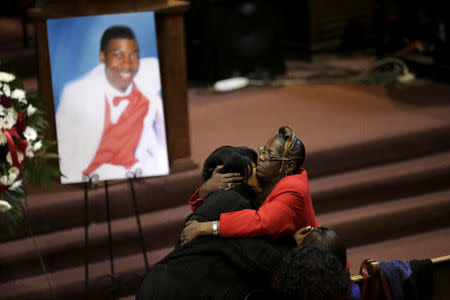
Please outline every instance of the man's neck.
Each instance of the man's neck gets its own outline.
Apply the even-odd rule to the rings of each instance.
[[[106,94],[108,98],[112,97],[121,96],[125,96],[131,93],[133,87],[133,83],[130,83],[128,87],[123,91],[113,86],[108,82],[108,87],[106,91]]]

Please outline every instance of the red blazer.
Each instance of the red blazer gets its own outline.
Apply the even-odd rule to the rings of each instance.
[[[299,174],[288,176],[280,180],[258,210],[245,209],[240,211],[220,214],[220,236],[225,237],[245,237],[266,236],[274,239],[294,233],[298,229],[307,226],[317,227],[319,224],[315,215],[310,195],[309,186],[306,170],[302,168]],[[188,200],[193,210],[204,202],[204,198],[197,198],[199,190]]]

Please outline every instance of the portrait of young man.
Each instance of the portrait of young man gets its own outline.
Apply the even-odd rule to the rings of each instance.
[[[97,175],[102,180],[126,178],[128,171],[144,176],[168,175],[168,162],[163,107],[160,91],[159,67],[157,57],[142,57],[140,46],[135,34],[130,26],[114,24],[105,28],[98,42],[97,58],[99,63],[80,77],[65,84],[62,89],[56,110],[56,123],[61,172],[65,175],[60,179],[64,183],[82,182],[84,176]]]

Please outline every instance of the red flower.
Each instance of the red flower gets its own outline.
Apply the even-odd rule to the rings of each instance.
[[[25,121],[26,117],[23,113],[19,111],[18,114],[16,125],[15,125],[18,132],[19,133],[23,133],[26,128],[26,124]]]
[[[18,147],[16,148],[22,152],[25,152],[26,148],[27,148],[28,144],[25,140],[21,139],[17,142],[16,147]]]
[[[9,98],[4,95],[3,94],[0,98],[1,105],[6,108],[9,108],[11,106],[11,102]]]
[[[0,194],[5,191],[6,191],[7,188],[8,187],[2,184],[0,184]]]

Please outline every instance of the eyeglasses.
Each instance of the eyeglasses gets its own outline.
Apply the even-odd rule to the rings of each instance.
[[[258,152],[259,156],[263,156],[271,161],[290,161],[291,159],[279,157],[278,156],[274,156],[268,152],[267,151],[264,147],[258,147]]]

